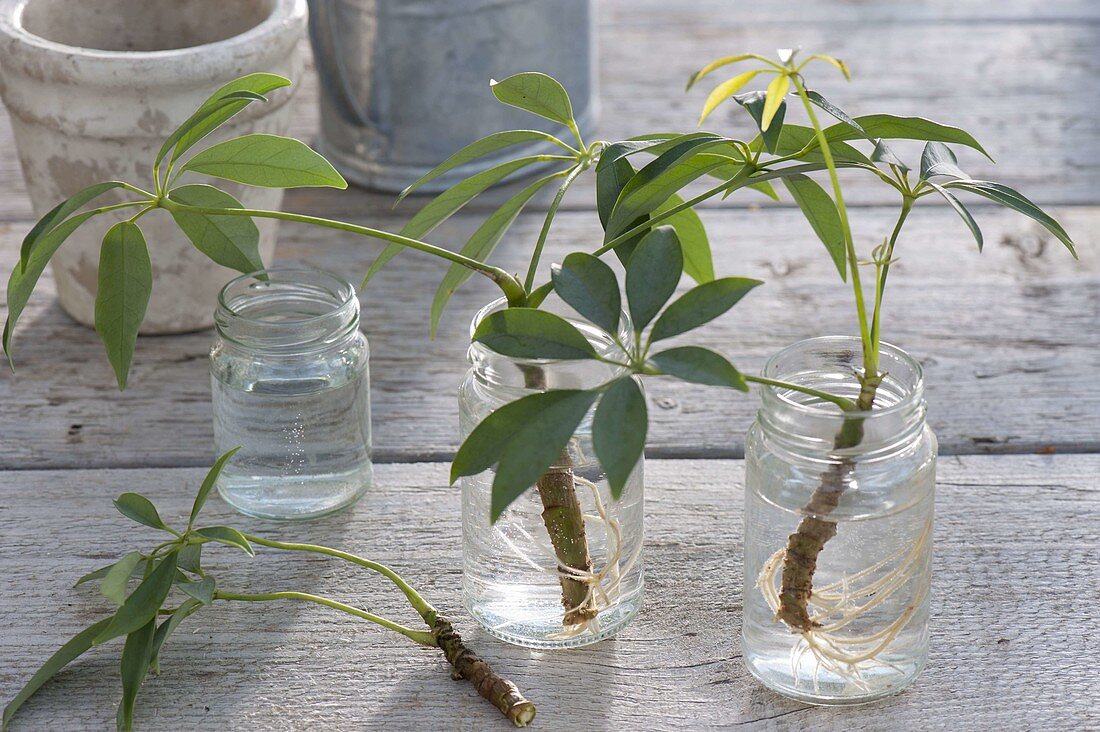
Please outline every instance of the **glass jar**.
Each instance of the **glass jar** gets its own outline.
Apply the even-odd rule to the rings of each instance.
[[[643,593],[643,458],[639,460],[618,501],[614,499],[593,450],[591,430],[593,406],[559,459],[539,481],[511,504],[494,524],[489,520],[493,469],[462,480],[463,550],[463,596],[466,609],[491,634],[507,642],[533,648],[577,647],[609,638],[625,627],[641,606]],[[503,356],[475,342],[467,352],[471,366],[459,390],[460,430],[463,439],[494,409],[524,396],[552,388],[593,388],[622,374],[620,368],[592,360],[565,361],[521,360]],[[582,322],[572,321],[602,354],[614,353],[615,345],[595,328]],[[497,300],[475,315],[471,333],[483,317],[505,304]],[[624,313],[622,337],[626,343],[633,335]]]
[[[330,513],[352,505],[370,485],[372,477],[367,339],[359,330],[360,306],[353,286],[339,277],[311,268],[274,268],[233,279],[220,293],[215,317],[216,339],[210,354],[215,443],[218,454],[241,447],[224,468],[217,485],[222,498],[243,514],[272,519],[306,519]]]
[[[934,489],[937,441],[926,422],[921,366],[902,350],[882,343],[879,369],[884,375],[871,411],[842,413],[837,407],[800,392],[771,387],[762,389],[762,403],[746,441],[743,655],[749,670],[770,689],[804,702],[833,705],[861,703],[896,693],[916,679],[927,659]],[[801,341],[775,354],[764,367],[764,376],[855,399],[860,391],[861,345],[858,338],[828,337]]]

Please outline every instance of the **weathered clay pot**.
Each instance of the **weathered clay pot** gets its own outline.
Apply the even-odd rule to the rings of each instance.
[[[118,178],[151,190],[150,164],[165,137],[220,85],[246,73],[262,71],[281,74],[296,82],[303,68],[298,41],[304,37],[307,19],[306,0],[94,0],[0,0],[0,92],[9,111],[26,184],[37,216],[86,185]],[[184,332],[211,326],[217,292],[234,274],[210,262],[191,245],[164,211],[153,211],[139,221],[149,244],[155,282],[142,333]],[[70,238],[54,257],[52,266],[62,307],[80,323],[93,324],[99,250],[104,231],[118,219],[109,214],[94,219]],[[252,132],[285,133],[289,123],[290,89],[274,93],[267,104],[254,103],[203,143]],[[281,204],[282,192],[219,183],[250,208],[275,208]],[[262,259],[269,262],[275,246],[274,221],[259,221]],[[127,199],[107,194],[98,206]]]

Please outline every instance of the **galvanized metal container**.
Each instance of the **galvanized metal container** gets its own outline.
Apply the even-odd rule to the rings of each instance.
[[[540,71],[556,77],[570,93],[581,131],[590,131],[596,119],[595,55],[591,0],[310,0],[310,33],[322,88],[320,149],[351,182],[383,191],[400,191],[463,145],[492,132],[513,128],[555,130],[554,123],[494,102],[488,81],[523,71]],[[506,158],[545,151],[542,146],[504,150],[504,157],[487,158],[455,170],[424,187],[424,192],[434,192]]]

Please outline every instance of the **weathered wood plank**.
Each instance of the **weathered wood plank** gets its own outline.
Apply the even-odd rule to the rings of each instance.
[[[380,465],[375,489],[350,513],[308,524],[276,525],[234,516],[217,498],[210,502],[207,517],[270,535],[335,545],[389,562],[455,616],[474,647],[527,691],[540,708],[535,729],[716,729],[742,725],[751,729],[886,730],[909,729],[1091,729],[1100,724],[1095,695],[1099,642],[1087,629],[1100,621],[1100,596],[1095,587],[1100,526],[1086,519],[1099,508],[1098,456],[942,458],[936,528],[931,661],[916,685],[900,696],[852,709],[813,708],[785,700],[754,683],[740,661],[742,464],[734,461],[651,461],[647,468],[646,605],[640,617],[615,640],[573,652],[534,652],[506,646],[476,631],[460,607],[459,493],[445,485],[445,464]],[[219,605],[190,619],[167,645],[160,677],[148,680],[137,705],[139,729],[505,729],[507,723],[466,685],[451,682],[437,653],[319,608],[284,605],[239,607]],[[185,516],[202,470],[0,472],[0,567],[0,699],[9,699],[41,661],[62,642],[109,609],[93,588],[70,590],[73,580],[136,546],[108,500],[122,490],[138,488],[153,498],[172,522]],[[411,617],[383,584],[330,560],[281,557],[265,550],[251,560],[230,549],[207,556],[224,586],[248,591],[295,588],[336,596],[384,613]],[[12,730],[97,730],[111,725],[118,695],[117,642],[74,664],[25,707]],[[141,528],[133,533],[150,544],[153,532]]]
[[[953,212],[936,207],[916,212],[898,250],[900,258],[890,282],[884,338],[909,350],[925,364],[930,417],[945,453],[1100,450],[1100,385],[1085,376],[1100,370],[1100,263],[1095,256],[1098,208],[1059,209],[1057,213],[1080,242],[1085,261],[1075,263],[1057,243],[1020,217],[990,208],[975,209],[989,243],[981,256]],[[213,451],[206,355],[211,333],[140,339],[128,390],[118,393],[95,333],[71,322],[53,301],[48,276],[21,320],[15,343],[17,375],[0,374],[0,402],[5,409],[0,465],[7,467],[132,467],[206,464]],[[408,253],[393,261],[364,294],[363,325],[371,340],[375,443],[382,460],[443,459],[457,444],[456,390],[464,372],[468,319],[494,292],[478,277],[457,293],[436,341],[427,340],[427,312],[442,271],[430,258]],[[840,280],[799,213],[786,209],[766,213],[737,210],[706,212],[720,273],[759,277],[767,282],[731,313],[700,331],[699,342],[728,354],[743,370],[754,371],[779,347],[808,336],[855,332],[850,290]],[[757,399],[664,380],[648,380],[652,416],[651,449],[658,456],[738,457]],[[279,258],[307,263],[355,278],[366,269],[379,246],[349,236],[288,226],[282,230]],[[563,213],[547,252],[547,263],[597,239],[598,223],[590,212]],[[501,265],[520,272],[539,222],[524,217],[498,252]],[[862,251],[868,251],[892,222],[884,210],[860,210],[854,219]],[[0,261],[14,259],[21,225],[0,230]],[[465,217],[440,229],[440,240],[453,241],[472,232],[473,222]],[[371,218],[373,224],[389,227],[394,219]]]
[[[682,92],[688,74],[715,57],[748,50],[764,53],[797,42],[805,48],[840,55],[850,63],[858,80],[849,86],[825,66],[811,78],[822,92],[853,114],[880,112],[923,115],[959,125],[976,135],[1003,164],[996,167],[974,155],[964,157],[973,176],[992,176],[1049,203],[1096,203],[1093,182],[1100,173],[1100,125],[1092,108],[1100,93],[1100,60],[1094,52],[1100,30],[1096,5],[1078,0],[1043,3],[1032,0],[1008,3],[917,3],[823,1],[776,10],[772,5],[732,10],[721,0],[670,3],[598,2],[602,115],[597,134],[608,139],[667,129],[693,130],[706,91]],[[0,221],[31,217],[6,114],[0,112]],[[352,192],[339,195],[299,190],[286,198],[288,209],[348,215],[389,209],[393,196]],[[296,101],[291,133],[309,139],[316,133],[316,77],[308,73]],[[851,200],[866,204],[892,201],[889,189],[858,178],[850,187]],[[751,136],[743,115],[729,110],[716,113],[709,125],[725,132]],[[590,186],[584,185],[565,205],[591,207]],[[488,87],[472,104],[494,104]],[[753,205],[752,197],[734,199],[734,205]]]

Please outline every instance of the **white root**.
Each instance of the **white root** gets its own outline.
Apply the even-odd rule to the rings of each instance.
[[[600,493],[598,485],[580,476],[574,475],[575,483],[589,488],[593,497],[596,514],[584,513],[585,522],[602,526],[606,539],[607,560],[602,569],[594,567],[590,572],[560,565],[552,548],[548,543],[537,539],[523,527],[515,527],[522,536],[524,543],[536,548],[545,564],[539,562],[526,550],[504,533],[500,536],[513,552],[525,563],[534,569],[552,575],[557,579],[566,578],[576,580],[586,585],[587,590],[584,600],[577,606],[563,610],[564,616],[582,608],[594,610],[590,619],[564,628],[552,637],[559,639],[573,638],[586,632],[599,633],[599,613],[614,606],[620,598],[622,578],[630,572],[640,555],[642,547],[641,541],[629,557],[623,557],[623,540],[620,522],[610,515]],[[509,621],[494,628],[500,630],[513,623]]]
[[[932,525],[930,520],[912,543],[893,554],[855,573],[846,575],[837,582],[814,588],[809,603],[814,627],[802,633],[791,651],[792,675],[796,682],[803,678],[799,671],[809,655],[815,663],[812,679],[814,691],[818,692],[819,676],[822,670],[840,677],[862,689],[868,689],[863,674],[878,666],[897,667],[878,657],[891,646],[921,606],[929,591],[928,573],[924,571],[925,551],[931,536]],[[890,600],[916,576],[919,581],[909,601],[899,615],[883,628],[872,633],[857,635],[839,632]],[[784,548],[777,551],[765,562],[757,579],[757,586],[773,612],[778,612],[780,603],[781,570],[785,556]]]

